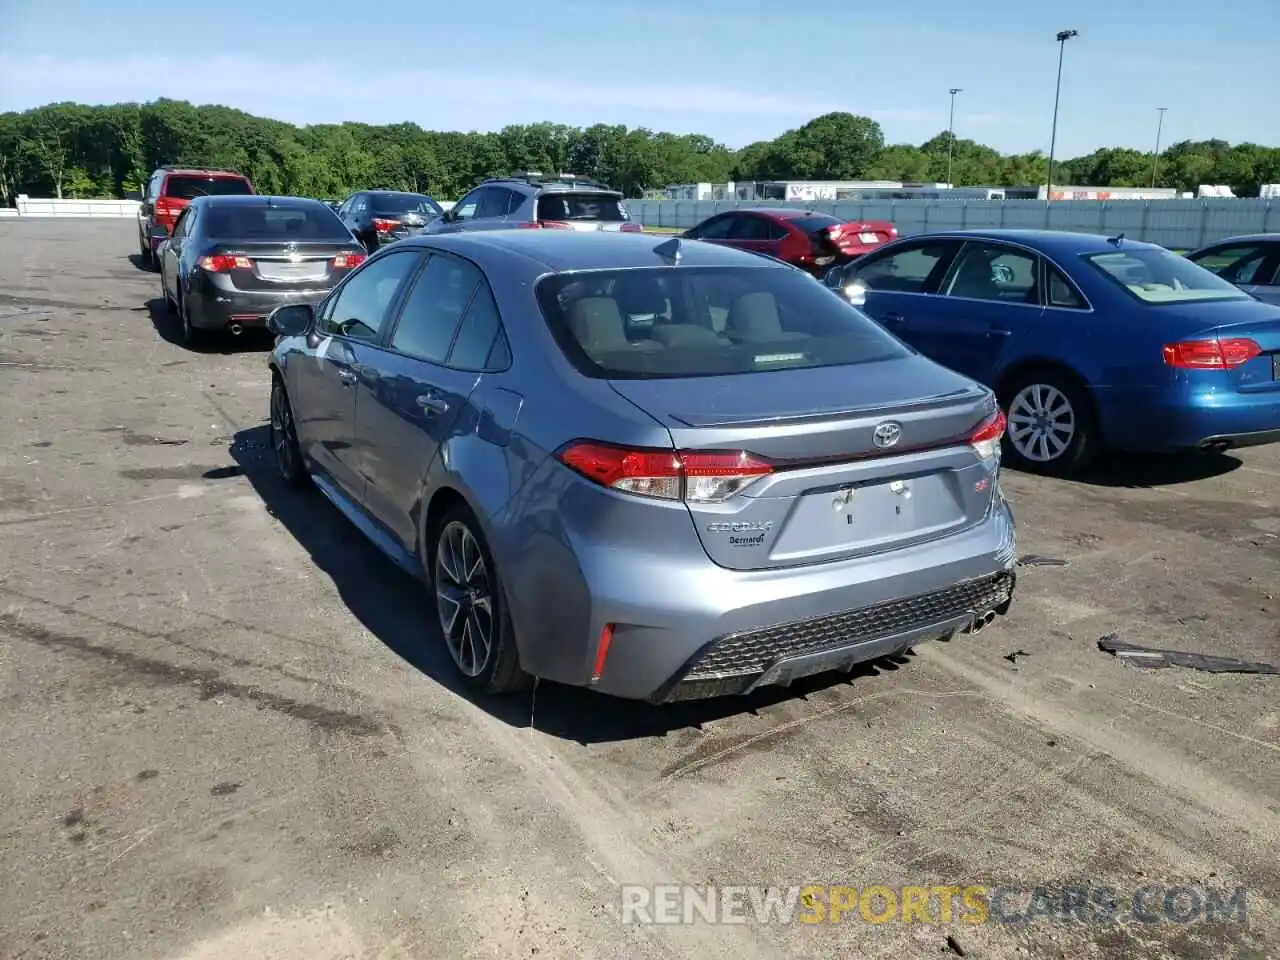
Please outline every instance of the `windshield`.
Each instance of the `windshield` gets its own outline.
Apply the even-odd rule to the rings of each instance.
[[[1211,300],[1241,300],[1250,298],[1231,284],[1184,257],[1166,250],[1149,247],[1135,247],[1114,252],[1087,254],[1083,258],[1139,300],[1153,304],[1177,303]]]
[[[537,219],[552,221],[575,221],[624,222],[629,220],[629,216],[619,197],[611,194],[567,193],[554,192],[544,194],[538,198]]]
[[[384,194],[382,195],[373,195],[371,199],[371,208],[374,214],[391,214],[418,213],[428,217],[438,217],[444,211],[430,196],[414,194]]]
[[[690,266],[557,274],[539,282],[536,293],[546,321],[569,361],[586,376],[613,379],[697,377],[858,364],[906,356],[906,348],[846,301],[799,271],[774,267],[697,268]]]
[[[227,239],[300,241],[350,241],[350,233],[333,211],[318,203],[290,205],[247,203],[216,203],[209,208],[206,234],[214,238]]]
[[[247,181],[240,177],[218,177],[171,175],[165,180],[164,196],[177,199],[189,200],[202,196],[235,195],[251,195],[253,191]]]

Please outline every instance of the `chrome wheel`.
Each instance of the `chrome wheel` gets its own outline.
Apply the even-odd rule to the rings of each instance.
[[[495,625],[491,579],[480,545],[465,522],[452,521],[443,528],[438,539],[434,569],[434,583],[441,626],[449,651],[459,669],[469,678],[478,677],[488,666],[493,648]]]
[[[1054,385],[1042,383],[1031,383],[1019,390],[1009,405],[1008,422],[1009,440],[1019,455],[1029,461],[1042,464],[1055,461],[1070,448],[1078,428],[1076,412],[1069,398]]]

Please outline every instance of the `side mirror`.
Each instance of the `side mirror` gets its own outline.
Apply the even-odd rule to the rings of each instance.
[[[824,275],[823,280],[824,285],[833,290],[840,290],[843,285],[843,277],[844,269],[843,265],[832,266]]]
[[[302,336],[309,332],[315,320],[315,310],[310,304],[288,304],[276,308],[269,314],[266,325],[269,331],[280,337]]]

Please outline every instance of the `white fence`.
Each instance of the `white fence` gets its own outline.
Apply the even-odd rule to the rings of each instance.
[[[1193,249],[1222,238],[1253,233],[1280,232],[1280,201],[1256,199],[1223,199],[1191,200],[1162,200],[1056,201],[1048,205],[1042,200],[974,201],[952,200],[899,200],[790,203],[755,201],[627,200],[633,218],[645,226],[686,229],[717,212],[736,208],[791,207],[829,213],[843,220],[879,220],[892,222],[903,236],[934,231],[973,228],[1047,229],[1115,235],[1123,232],[1128,238],[1156,243],[1172,249]]]
[[[103,200],[31,198],[21,193],[17,198],[16,210],[9,208],[0,209],[0,216],[47,217],[69,218],[98,217],[124,218],[137,216],[139,202],[132,200]]]

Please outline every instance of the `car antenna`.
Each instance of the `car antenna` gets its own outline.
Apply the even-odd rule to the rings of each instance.
[[[681,238],[677,236],[665,241],[654,248],[654,252],[665,259],[677,264],[682,256]]]
[[[1125,238],[1125,234],[1123,232],[1108,238],[1108,242],[1118,247]]]

